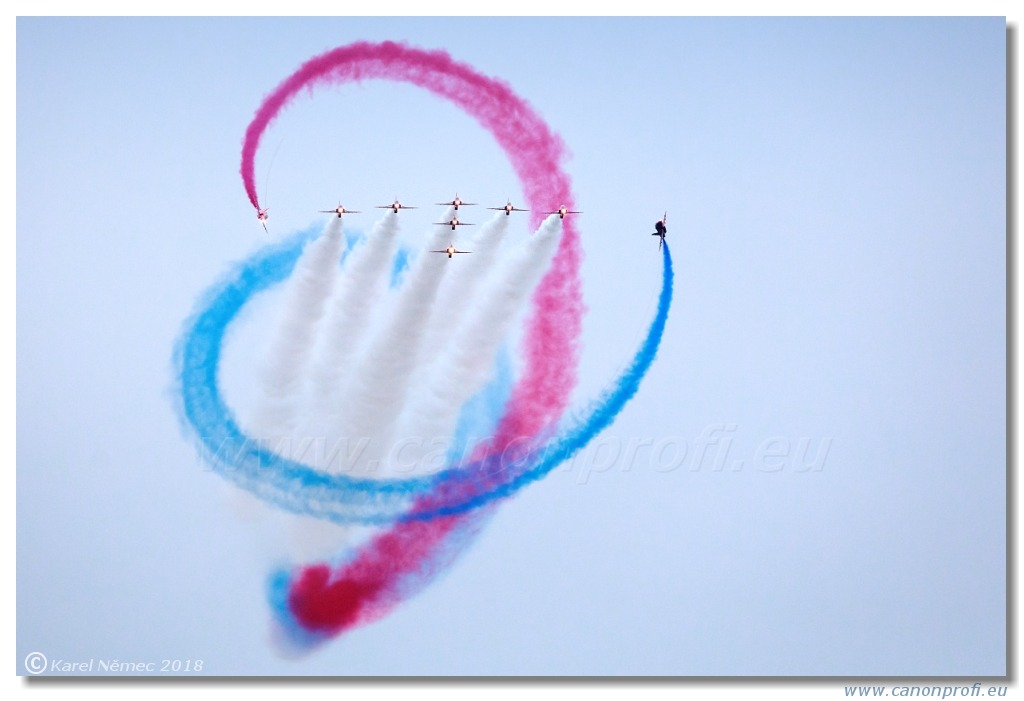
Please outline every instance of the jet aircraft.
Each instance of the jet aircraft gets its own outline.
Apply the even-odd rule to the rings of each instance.
[[[464,205],[467,206],[475,205],[476,203],[465,202],[460,199],[456,193],[455,197],[452,201],[440,203],[435,203],[438,205],[445,205],[452,206],[457,211],[459,207]]]
[[[401,204],[396,196],[396,198],[393,203],[386,205],[376,206],[375,208],[391,209],[397,214],[400,209],[413,209],[417,208]]]
[[[659,245],[659,250],[661,249],[664,243],[667,232],[667,210],[662,219],[656,222],[655,225],[656,231],[651,235],[660,236]]]
[[[521,209],[514,207],[509,200],[506,205],[502,207],[488,207],[489,210],[500,211],[505,211],[506,216],[510,215],[512,211],[523,212],[527,212],[530,210]]]
[[[446,222],[435,222],[436,225],[450,225],[453,231],[455,231],[457,226],[470,226],[475,224],[470,223],[462,222],[456,218],[454,218]]]
[[[455,248],[453,243],[449,243],[451,244],[445,249],[439,250],[434,250],[430,252],[447,253],[449,258],[453,258],[453,254],[460,253],[473,253],[468,251],[462,251]]]
[[[341,218],[343,214],[359,213],[359,211],[345,209],[340,203],[335,209],[329,210],[320,210],[320,213],[332,213],[336,214],[338,218]]]
[[[564,204],[557,210],[552,212],[548,212],[548,214],[558,214],[560,219],[564,219],[565,214],[579,214],[583,212],[568,210]]]

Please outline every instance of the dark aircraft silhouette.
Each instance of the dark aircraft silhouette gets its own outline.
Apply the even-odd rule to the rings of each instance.
[[[664,243],[667,232],[667,212],[665,212],[662,219],[655,223],[656,232],[651,235],[660,236],[659,245],[659,251]]]

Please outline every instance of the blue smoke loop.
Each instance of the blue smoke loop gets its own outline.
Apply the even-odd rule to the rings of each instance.
[[[466,512],[510,495],[567,461],[609,425],[633,396],[657,355],[671,306],[674,275],[669,245],[662,246],[663,276],[656,313],[644,339],[628,367],[570,423],[545,440],[535,437],[531,445],[522,446],[510,465],[507,455],[491,455],[466,465],[454,465],[427,477],[371,479],[329,474],[275,454],[264,441],[248,436],[239,426],[221,394],[218,383],[218,370],[224,339],[235,319],[255,294],[283,281],[290,275],[303,248],[320,230],[315,226],[264,248],[238,264],[201,296],[195,312],[187,320],[174,352],[177,408],[182,427],[214,472],[281,509],[338,522],[383,525],[409,519],[424,520]]]

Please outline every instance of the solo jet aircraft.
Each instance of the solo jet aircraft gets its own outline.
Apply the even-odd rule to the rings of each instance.
[[[651,235],[660,236],[659,245],[659,250],[661,249],[664,243],[667,232],[667,212],[665,212],[662,219],[656,222],[655,225],[656,231]]]

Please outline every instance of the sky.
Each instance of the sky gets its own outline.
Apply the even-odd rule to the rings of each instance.
[[[1005,23],[1004,19],[592,19],[588,18],[22,19],[17,22],[17,674],[30,651],[61,659],[203,659],[205,675],[980,676],[1006,673],[1006,255]],[[580,458],[502,503],[474,543],[442,577],[387,616],[295,658],[282,657],[271,642],[267,576],[288,550],[289,517],[252,504],[201,462],[175,414],[172,348],[200,297],[237,260],[322,220],[316,211],[337,205],[364,210],[398,197],[422,208],[402,215],[402,242],[417,246],[443,208],[429,206],[455,195],[494,206],[523,198],[511,167],[491,137],[460,111],[408,85],[366,82],[299,98],[268,131],[256,165],[270,232],[259,228],[238,174],[242,134],[263,97],[308,57],[356,40],[394,40],[447,53],[512,86],[565,141],[585,254],[581,270],[586,305],[576,402],[581,407],[627,365],[655,311],[661,271],[652,225],[666,210],[676,275],[672,310],[657,359],[632,403]],[[226,349],[225,392],[241,399],[254,353],[240,342]],[[269,305],[254,305],[243,322],[254,329]],[[367,212],[351,224],[368,232],[376,218]],[[527,237],[525,218],[511,232]]]

